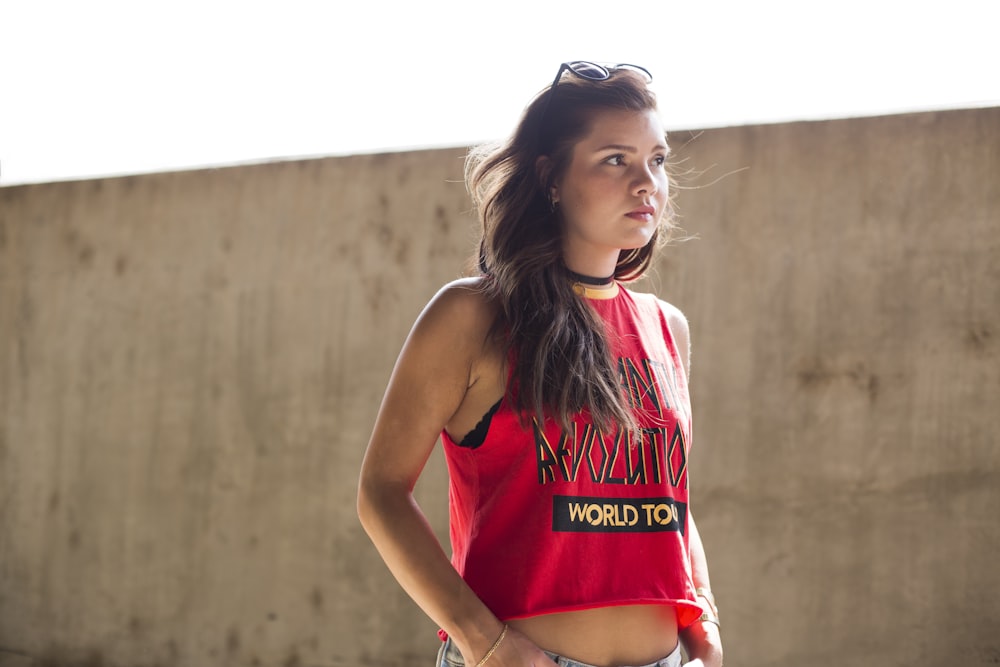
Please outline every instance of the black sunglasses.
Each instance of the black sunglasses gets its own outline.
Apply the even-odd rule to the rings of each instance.
[[[568,70],[577,76],[592,81],[602,81],[611,77],[612,71],[620,69],[629,69],[643,76],[647,84],[652,82],[652,75],[648,70],[641,66],[625,63],[609,66],[602,65],[587,61],[572,61],[562,63],[550,87],[548,96],[543,109],[539,117],[539,143],[541,143],[541,132],[553,97],[564,72]]]

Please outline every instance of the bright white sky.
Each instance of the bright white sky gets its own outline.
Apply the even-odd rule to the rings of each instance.
[[[667,129],[695,128],[1000,104],[1000,0],[841,0],[837,1],[659,0],[508,0],[340,1],[272,0],[0,0],[0,184],[5,185],[293,158],[467,144],[506,136],[529,99],[550,81],[562,60],[641,63],[653,73]]]

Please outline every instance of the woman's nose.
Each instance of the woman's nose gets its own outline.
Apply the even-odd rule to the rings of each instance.
[[[656,180],[649,167],[642,167],[641,170],[637,175],[633,184],[633,191],[635,195],[644,194],[650,195],[655,194],[658,190]]]

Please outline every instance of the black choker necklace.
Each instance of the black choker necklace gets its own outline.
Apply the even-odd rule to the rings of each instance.
[[[567,268],[566,270],[574,281],[587,285],[602,286],[610,284],[614,278],[614,273],[610,276],[603,278],[585,275],[573,271]]]

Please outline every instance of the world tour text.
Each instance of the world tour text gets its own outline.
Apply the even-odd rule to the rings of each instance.
[[[644,498],[598,498],[555,495],[553,499],[553,511],[552,530],[558,532],[676,532],[685,533],[687,514],[687,504],[668,497]]]

